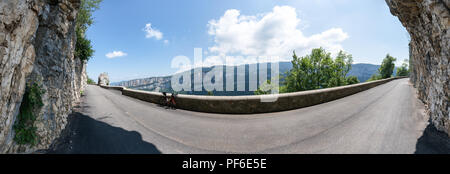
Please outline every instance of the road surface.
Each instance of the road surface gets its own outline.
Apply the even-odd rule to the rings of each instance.
[[[416,97],[415,90],[407,79],[400,79],[345,98],[307,108],[283,112],[247,115],[229,115],[201,113],[182,110],[176,110],[166,109],[155,104],[145,102],[121,95],[120,91],[103,89],[97,86],[88,86],[82,103],[77,113],[71,116],[71,122],[66,131],[65,138],[61,138],[52,153],[200,153],[375,153],[395,153],[440,152],[426,149],[420,142],[428,125],[428,118],[424,113],[424,106]]]

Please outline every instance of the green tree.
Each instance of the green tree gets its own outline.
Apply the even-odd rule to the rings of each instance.
[[[346,82],[347,80],[347,85],[357,84],[360,83],[359,79],[355,76],[349,76],[348,78],[347,76]]]
[[[378,73],[373,74],[367,81],[367,82],[374,81],[382,79],[381,75],[377,72]]]
[[[388,54],[386,54],[388,55],[384,58],[380,68],[379,68],[377,73],[373,74],[367,81],[368,82],[372,81],[379,80],[392,77],[393,71],[394,73],[395,65],[394,63],[396,60],[397,59],[393,57]]]
[[[382,79],[389,78],[391,77],[394,71],[396,58],[393,57],[388,54],[387,54],[385,58],[384,58],[380,68],[379,69],[379,74],[380,74]]]
[[[97,83],[92,79],[88,77],[87,78],[87,84],[90,84],[93,85]]]
[[[288,85],[283,85],[279,87],[279,92],[282,93],[288,93],[289,92],[287,86]]]
[[[102,1],[103,0],[81,0],[80,6],[77,17],[76,22],[77,20],[76,26],[76,30],[83,34],[87,31],[88,27],[90,27],[94,22],[94,18],[92,17],[92,13],[97,10],[98,10]]]
[[[268,80],[262,84],[258,89],[258,90],[253,93],[256,95],[263,95],[272,94],[272,91],[279,87],[274,84],[269,80]]]
[[[345,76],[349,73],[349,72],[353,63],[353,56],[342,51],[340,51],[335,59],[332,67],[331,68],[332,73],[331,77],[329,81],[328,87],[332,87],[341,86],[349,84],[348,79],[350,78]],[[353,76],[352,75],[351,80],[355,80],[354,79],[358,80],[357,77]],[[354,81],[352,81],[353,85]],[[360,81],[356,82],[359,83],[359,82]]]
[[[289,73],[285,80],[288,92],[304,91],[306,90],[317,89],[328,85],[323,83],[326,78],[325,76],[330,74],[330,71],[327,71],[324,67],[329,66],[331,57],[329,53],[325,52],[325,50],[321,48],[313,49],[310,55],[306,55],[305,57],[298,57],[294,50],[292,63],[293,67]]]
[[[85,37],[79,32],[77,32],[77,40],[75,48],[75,57],[80,59],[88,61],[92,56],[94,52],[94,51],[92,48],[91,41],[89,40]]]
[[[355,79],[353,79],[357,77],[348,78],[347,75],[351,68],[353,61],[352,55],[346,53],[342,51],[338,53],[337,57],[334,59],[332,58],[330,53],[326,52],[323,48],[318,48],[312,50],[311,54],[303,57],[298,57],[294,50],[292,63],[293,67],[287,74],[284,80],[284,86],[279,90],[282,92],[292,92],[309,90],[340,86],[349,84],[349,79],[351,84],[355,83]]]
[[[402,65],[402,66],[397,69],[397,73],[396,76],[409,76],[410,72],[409,68],[408,59],[405,59]]]
[[[75,48],[75,57],[84,60],[88,61],[92,56],[94,52],[92,48],[91,42],[90,40],[86,38],[85,34],[89,26],[91,26],[94,22],[94,18],[92,17],[92,13],[99,8],[99,6],[102,1],[103,0],[81,0],[81,2],[77,17],[76,24],[76,32],[77,40]]]

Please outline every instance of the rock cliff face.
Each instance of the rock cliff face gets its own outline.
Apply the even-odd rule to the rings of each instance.
[[[98,78],[98,85],[104,85],[102,86],[110,85],[109,77],[107,73],[101,73]]]
[[[156,91],[158,92],[162,90],[167,90],[171,88],[171,76],[167,76],[169,77],[154,77],[139,79],[130,80],[128,81],[124,81],[112,84],[112,85],[117,86],[121,86],[133,89],[145,90],[150,91]]]
[[[15,153],[19,152],[28,153],[38,149],[46,149],[60,133],[66,124],[66,118],[75,103],[80,97],[80,92],[85,85],[85,63],[73,57],[76,38],[75,31],[75,21],[80,3],[79,0],[0,0],[0,114],[0,153]],[[19,111],[26,84],[38,83],[45,92],[42,97],[44,104],[36,114],[36,120],[34,124],[37,129],[38,141],[35,146],[19,145],[13,140],[15,134],[13,126]]]
[[[450,66],[449,62],[450,56],[450,33],[449,29],[450,25],[450,0],[385,0],[390,8],[393,15],[397,16],[408,31],[411,37],[410,49],[411,73],[411,81],[418,89],[420,98],[428,105],[428,110],[434,125],[440,130],[446,132],[450,135],[449,95],[450,73]]]

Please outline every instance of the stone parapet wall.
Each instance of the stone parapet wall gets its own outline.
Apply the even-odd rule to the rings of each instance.
[[[324,103],[345,97],[386,83],[400,78],[392,78],[381,80],[340,87],[291,93],[282,94],[278,94],[278,99],[273,102],[262,102],[261,99],[269,99],[273,97],[272,95],[258,96],[205,96],[183,95],[177,95],[176,100],[177,108],[187,110],[200,112],[226,114],[247,114],[264,113],[284,111],[302,108]],[[131,97],[148,102],[160,104],[163,96],[162,93],[128,89],[124,87],[119,87],[101,86],[104,88],[118,90],[122,91],[123,95]]]

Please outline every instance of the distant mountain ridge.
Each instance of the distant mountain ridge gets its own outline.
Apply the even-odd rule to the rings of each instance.
[[[163,77],[154,77],[138,79],[113,83],[111,85],[118,86],[124,86],[128,88],[135,89],[151,91],[159,91],[171,92],[171,80],[172,76],[167,76]],[[373,74],[377,73],[377,70],[381,67],[378,65],[359,63],[361,64],[353,64],[351,69],[347,76],[356,76],[360,82],[364,82],[368,80]],[[249,90],[248,86],[249,82],[249,75],[258,75],[258,72],[249,72],[249,65],[239,65],[241,66],[245,66],[245,80],[246,91],[214,91],[214,95],[222,96],[239,95],[253,95],[253,91]],[[279,67],[280,75],[284,75],[284,73],[290,71],[292,67],[292,62],[280,62]],[[201,95],[206,95],[209,93],[205,90],[201,91],[191,92],[181,92],[186,94]],[[211,67],[203,67],[202,69],[203,75],[212,70],[215,66]],[[226,66],[223,67],[224,73],[224,88],[225,90],[226,78]],[[242,74],[235,74],[235,89],[237,89],[237,76],[242,76]],[[270,78],[270,63],[268,63],[268,78]],[[191,69],[191,79],[193,79],[193,75],[194,69]],[[239,66],[234,67],[236,73],[236,70]],[[194,82],[193,80],[192,80],[192,87]],[[259,64],[257,69],[259,71]]]

